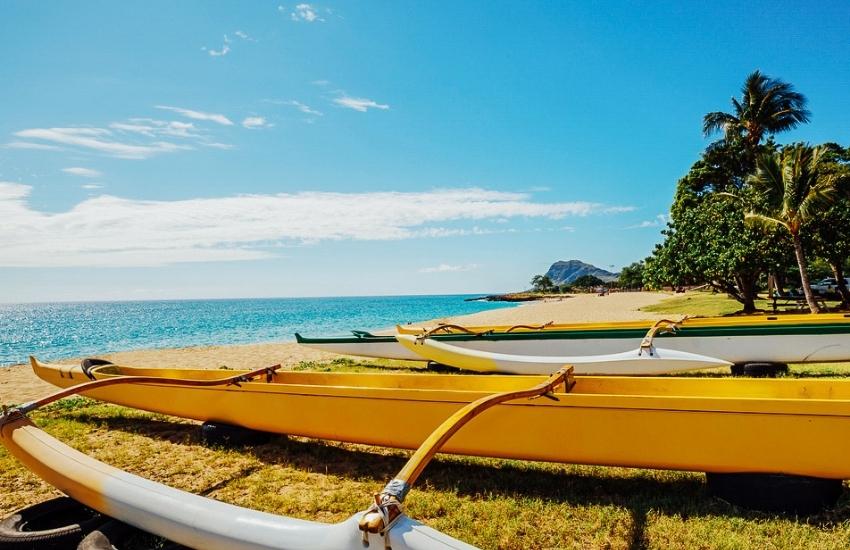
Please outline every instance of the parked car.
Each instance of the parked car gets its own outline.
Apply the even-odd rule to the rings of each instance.
[[[823,296],[837,294],[838,291],[837,286],[837,280],[834,278],[826,278],[810,285],[811,289],[816,293]],[[850,278],[845,278],[844,282],[847,287],[850,288]]]

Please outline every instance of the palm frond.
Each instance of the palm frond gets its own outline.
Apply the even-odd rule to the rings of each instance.
[[[787,223],[781,220],[762,214],[751,212],[745,213],[745,222],[753,226],[762,228],[763,229],[772,229],[779,226],[789,229],[789,227]]]
[[[712,112],[705,115],[703,121],[703,132],[706,137],[717,132],[722,132],[727,135],[729,128],[737,125],[741,122],[735,116],[728,113],[720,112]]]

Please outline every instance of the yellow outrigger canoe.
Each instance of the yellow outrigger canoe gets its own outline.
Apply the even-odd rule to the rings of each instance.
[[[738,472],[786,474],[850,480],[850,380],[792,379],[577,377],[571,391],[552,394],[552,399],[523,400],[500,404],[478,417],[446,443],[441,450],[449,453],[557,462],[728,473]],[[547,379],[539,376],[308,373],[304,372],[270,372],[266,378],[223,387],[199,387],[158,384],[154,381],[93,389],[83,395],[117,404],[202,421],[218,422],[278,433],[415,450],[439,424],[469,403],[494,393],[523,389]],[[105,364],[88,371],[93,379],[132,376],[209,380],[221,377],[221,371],[207,370],[136,368]],[[57,387],[71,387],[91,380],[81,368],[42,363],[33,358],[31,363],[36,375]]]

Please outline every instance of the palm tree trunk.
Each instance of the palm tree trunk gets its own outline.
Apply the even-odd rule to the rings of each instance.
[[[830,266],[832,270],[833,274],[836,279],[838,292],[841,299],[841,308],[846,309],[850,308],[850,291],[845,284],[844,277],[843,267],[839,261],[834,263],[830,262]]]
[[[812,313],[820,313],[820,309],[814,299],[814,296],[811,288],[805,260],[805,256],[801,239],[798,233],[792,233],[792,237],[797,261],[801,277],[802,288],[808,305]]]

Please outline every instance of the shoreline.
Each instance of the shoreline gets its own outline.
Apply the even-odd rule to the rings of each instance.
[[[551,321],[566,323],[662,319],[666,314],[644,312],[639,309],[659,302],[672,295],[659,292],[614,293],[604,296],[592,294],[565,295],[563,299],[557,298],[514,304],[470,314],[443,317],[415,323],[424,325],[442,323],[490,325],[543,324]],[[160,367],[167,365],[179,368],[217,369],[221,367],[253,369],[280,363],[285,368],[292,368],[302,362],[328,361],[342,356],[303,347],[294,342],[277,342],[131,350],[102,354],[97,356],[122,364],[144,367]],[[36,378],[27,363],[0,367],[0,403],[6,404],[26,402],[50,393],[56,388]],[[53,361],[62,364],[79,364],[80,357],[72,357]]]

